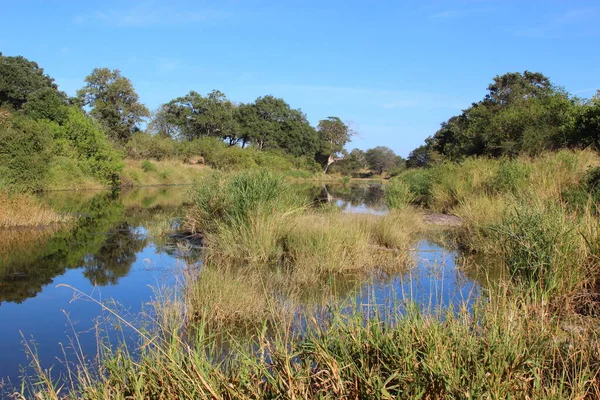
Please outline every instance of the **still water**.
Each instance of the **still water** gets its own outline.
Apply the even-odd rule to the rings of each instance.
[[[197,263],[199,259],[199,244],[186,238],[156,234],[166,227],[176,227],[185,212],[186,187],[165,187],[161,188],[140,188],[119,193],[101,192],[57,192],[44,195],[43,200],[54,208],[77,218],[67,230],[0,230],[0,378],[18,385],[22,374],[21,367],[29,363],[24,351],[23,338],[34,341],[39,359],[45,368],[52,366],[57,373],[62,371],[63,347],[71,354],[69,338],[77,337],[84,353],[92,358],[97,352],[95,324],[102,311],[98,304],[75,296],[73,290],[64,285],[68,285],[103,302],[111,301],[131,321],[154,296],[153,288],[169,283],[184,264]],[[352,287],[346,295],[359,301],[383,304],[399,294],[425,306],[446,306],[479,295],[480,285],[456,268],[457,252],[424,239],[414,248],[415,268],[406,274],[376,278]],[[344,212],[383,214],[387,212],[382,200],[382,191],[379,185],[312,188],[317,200],[335,204]]]

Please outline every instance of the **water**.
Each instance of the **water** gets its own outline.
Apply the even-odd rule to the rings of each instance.
[[[168,226],[176,226],[185,212],[185,187],[142,188],[116,194],[107,192],[65,192],[46,194],[43,199],[57,210],[79,217],[69,229],[0,231],[0,377],[9,378],[13,384],[19,384],[20,365],[28,365],[21,334],[27,339],[34,338],[39,359],[45,368],[55,365],[54,372],[61,372],[62,344],[69,350],[69,339],[76,333],[85,354],[93,358],[97,350],[94,322],[103,312],[99,305],[84,299],[74,300],[73,290],[60,285],[69,285],[101,301],[113,299],[122,313],[131,321],[153,297],[153,288],[174,278],[183,262],[198,262],[198,252],[181,251],[180,245],[188,247],[195,245],[180,237],[159,236],[155,234]],[[481,289],[477,282],[456,269],[457,252],[424,239],[415,248],[416,267],[408,273],[374,278],[364,282],[340,282],[337,288],[344,298],[354,298],[361,303],[383,304],[401,295],[427,307],[446,306],[476,297]],[[333,203],[343,211],[382,215],[388,212],[382,200],[382,191],[379,185],[357,186],[330,186],[312,189],[317,201]]]
[[[80,216],[71,228],[62,230],[21,230],[0,232],[0,377],[9,378],[13,384],[19,382],[19,365],[27,365],[21,333],[27,339],[34,338],[38,354],[43,366],[47,367],[57,363],[57,357],[62,359],[61,343],[68,347],[68,336],[73,337],[76,332],[83,348],[92,356],[96,350],[96,335],[93,330],[95,317],[101,314],[101,307],[93,302],[82,300],[73,301],[73,290],[59,285],[69,285],[101,301],[113,298],[124,314],[136,315],[153,294],[152,289],[169,277],[182,261],[173,241],[167,237],[154,238],[149,232],[157,226],[176,222],[182,211],[181,206],[186,188],[144,188],[116,194],[105,192],[66,192],[46,194],[43,200],[66,213]]]

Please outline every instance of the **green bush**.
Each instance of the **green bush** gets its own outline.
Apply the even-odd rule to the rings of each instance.
[[[181,147],[179,143],[172,139],[163,137],[156,135],[152,135],[142,132],[135,132],[125,146],[126,153],[129,158],[136,159],[150,159],[161,160],[167,158],[175,158],[180,156],[180,151]]]
[[[187,161],[194,157],[202,157],[206,160],[214,160],[217,154],[227,148],[227,146],[223,141],[218,138],[212,137],[200,137],[202,138],[195,139],[189,142],[182,142],[180,145],[180,152],[183,158]]]
[[[155,172],[157,169],[155,164],[148,160],[144,160],[141,164],[141,168],[144,172],[148,173],[149,172]]]
[[[52,158],[52,135],[47,126],[21,116],[10,115],[6,112],[0,115],[0,187],[18,191],[34,191],[41,190],[44,186],[48,171],[48,166]]]
[[[119,175],[123,167],[121,160],[121,155],[112,147],[103,131],[88,117],[81,111],[75,108],[71,108],[64,124],[59,129],[55,129],[55,140],[66,140],[76,153],[77,160],[83,171],[87,174],[94,177],[104,184],[117,185],[119,182]]]
[[[576,259],[579,250],[577,242],[578,235],[562,208],[555,204],[549,204],[545,206],[528,204],[518,206],[513,210],[507,213],[501,222],[492,226],[491,231],[496,233],[502,248],[502,252],[507,266],[514,279],[529,285],[540,285],[540,289],[547,291],[560,287],[564,290],[568,290],[568,282],[577,282],[585,277],[576,274],[582,271]]]
[[[400,179],[396,178],[392,178],[387,185],[384,186],[384,196],[387,204],[390,209],[402,209],[407,207],[411,205],[415,200],[417,196],[411,191],[411,187],[407,183]]]
[[[218,173],[214,173],[197,183],[191,191],[191,199],[194,206],[190,214],[189,220],[194,225],[193,230],[206,231],[213,230],[218,223],[224,223],[230,226],[247,224],[249,217],[252,213],[261,212],[271,213],[276,211],[286,210],[290,207],[298,204],[300,198],[291,191],[289,185],[285,183],[283,177],[266,171],[247,171],[229,177]]]
[[[249,153],[248,149],[244,149],[237,147],[224,147],[216,151],[205,156],[205,162],[210,166],[217,169],[225,171],[254,169],[258,167],[251,150]]]
[[[487,185],[488,191],[493,194],[511,194],[516,195],[520,193],[527,185],[528,180],[531,174],[532,167],[518,160],[503,160],[500,165],[496,174]]]
[[[431,201],[432,191],[434,180],[432,172],[426,169],[412,169],[407,171],[398,178],[408,186],[408,190],[412,195],[415,203],[427,206]]]

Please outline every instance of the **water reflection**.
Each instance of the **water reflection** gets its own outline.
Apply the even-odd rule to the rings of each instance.
[[[324,204],[334,204],[344,212],[383,215],[389,211],[383,199],[383,189],[381,184],[367,184],[365,185],[323,185],[318,193],[313,197],[315,204],[321,206]]]
[[[18,382],[19,366],[27,364],[21,341],[20,331],[27,337],[33,336],[38,344],[38,353],[44,365],[49,366],[56,363],[56,356],[62,353],[58,342],[65,342],[67,321],[62,309],[69,314],[78,331],[87,331],[79,337],[83,347],[93,354],[96,344],[94,334],[87,332],[93,325],[93,320],[99,313],[99,308],[92,303],[83,301],[71,302],[73,293],[64,288],[57,288],[57,284],[68,284],[101,299],[113,298],[132,312],[136,312],[152,295],[151,287],[160,284],[168,268],[175,267],[184,256],[187,263],[198,259],[198,252],[180,250],[169,237],[153,236],[147,233],[156,226],[168,226],[183,215],[182,205],[187,188],[146,188],[118,193],[101,191],[79,192],[57,192],[44,195],[42,200],[61,212],[78,217],[72,223],[60,229],[25,229],[0,231],[0,320],[2,324],[0,331],[0,378],[8,376],[13,382]]]

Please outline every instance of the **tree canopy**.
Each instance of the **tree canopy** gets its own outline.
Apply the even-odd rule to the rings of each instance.
[[[34,95],[40,91],[44,91],[48,89],[56,95],[62,102],[66,101],[66,95],[58,90],[58,86],[54,83],[54,79],[45,74],[43,69],[36,63],[21,56],[12,57],[8,56],[3,56],[0,51],[0,106],[9,106],[16,110],[21,109],[24,104]]]
[[[91,108],[90,114],[103,125],[112,139],[118,142],[125,142],[138,128],[138,124],[151,115],[148,110],[139,100],[139,97],[129,79],[121,75],[120,70],[111,70],[107,68],[95,68],[85,80],[85,86],[76,93],[82,104]]]
[[[342,122],[340,118],[336,117],[327,117],[329,118],[319,121],[317,129],[320,142],[320,147],[318,150],[318,160],[323,166],[325,171],[327,171],[328,167],[334,162],[340,159],[339,154],[355,133],[346,123]]]

